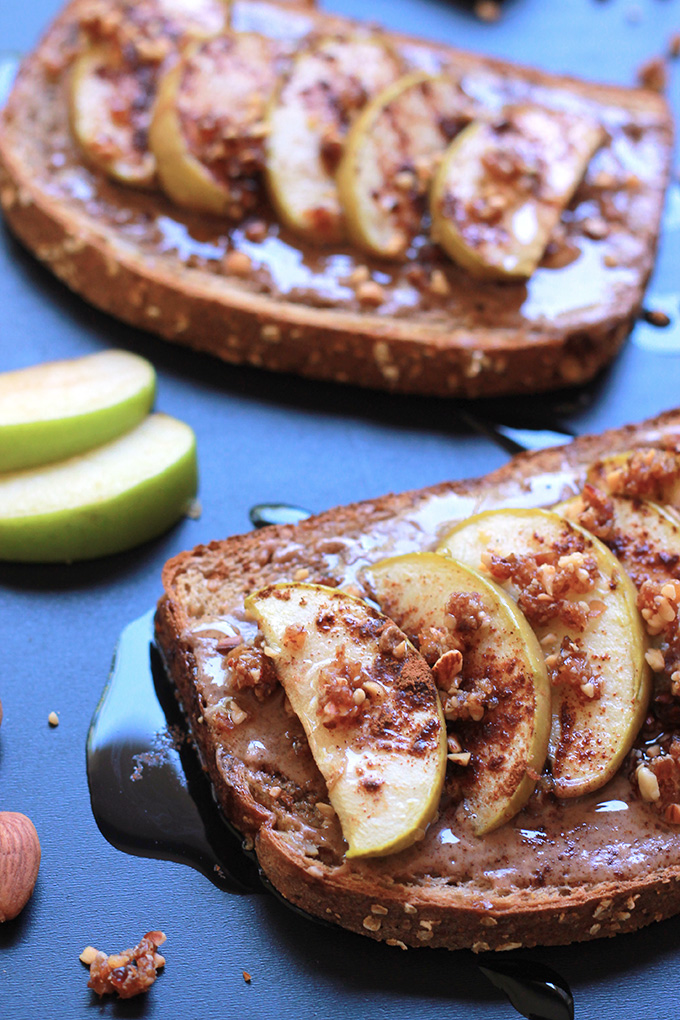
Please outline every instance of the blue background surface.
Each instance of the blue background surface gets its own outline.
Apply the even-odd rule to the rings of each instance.
[[[41,836],[43,861],[35,895],[20,918],[0,927],[0,1017],[52,1020],[93,1016],[260,1020],[299,1017],[390,1020],[487,1020],[517,1015],[496,991],[479,979],[468,955],[424,950],[403,953],[339,931],[322,929],[292,914],[271,896],[230,896],[184,865],[123,855],[103,839],[91,814],[84,761],[88,726],[106,681],[116,640],[125,625],[151,608],[160,593],[160,569],[168,556],[197,543],[248,529],[248,507],[267,500],[295,502],[316,511],[336,504],[487,471],[507,459],[501,448],[460,423],[460,402],[398,397],[229,367],[122,326],[86,306],[49,275],[0,228],[0,370],[92,352],[111,346],[133,349],[150,358],[159,372],[158,409],[185,419],[197,430],[200,460],[202,517],[185,521],[166,536],[131,553],[74,567],[0,566],[0,694],[6,715],[0,731],[0,809],[23,811],[33,819]],[[680,4],[674,0],[507,0],[501,22],[485,25],[465,7],[431,0],[374,1],[334,0],[333,9],[547,69],[630,85],[641,61],[666,50],[670,33],[680,30]],[[540,424],[555,415],[577,433],[625,423],[680,405],[680,189],[675,181],[670,189],[657,269],[646,305],[666,309],[674,321],[666,331],[639,324],[616,364],[585,392],[475,405],[475,414],[515,424]],[[560,971],[573,987],[579,1018],[670,1017],[677,1013],[679,919],[606,942],[529,953]],[[78,955],[88,942],[114,952],[155,926],[167,931],[167,971],[144,1000],[100,1006],[89,991]],[[57,0],[1,0],[0,50],[21,52],[30,48],[59,5]],[[670,98],[677,110],[680,62],[671,65]],[[57,730],[46,725],[52,709],[61,717]]]

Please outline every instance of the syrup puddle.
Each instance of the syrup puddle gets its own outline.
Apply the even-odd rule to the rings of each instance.
[[[87,741],[87,768],[92,810],[100,831],[113,846],[126,853],[187,864],[199,871],[218,887],[232,893],[253,893],[269,890],[279,896],[260,875],[253,855],[246,851],[241,840],[220,815],[207,780],[188,735],[185,722],[153,643],[153,610],[124,628],[117,647],[109,680],[93,719]],[[513,1007],[528,1020],[574,1020],[573,997],[564,979],[542,964],[505,954],[492,954],[474,960],[481,973],[506,995]],[[281,504],[266,504],[272,514],[263,514],[262,524],[289,522],[291,508],[307,516],[307,512]],[[301,912],[283,900],[290,909]]]

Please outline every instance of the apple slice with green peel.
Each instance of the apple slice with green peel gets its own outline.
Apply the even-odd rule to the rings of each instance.
[[[462,664],[453,684],[433,665],[435,680],[451,689],[442,695],[446,716],[454,719],[454,729],[464,751],[472,755],[462,772],[461,781],[465,809],[478,837],[504,824],[522,808],[530,796],[546,759],[551,722],[550,687],[544,658],[536,636],[512,599],[499,587],[469,567],[441,555],[425,552],[408,554],[381,561],[368,569],[376,599],[385,613],[422,649],[433,642],[438,646],[431,657],[451,651],[462,652]],[[487,692],[472,719],[467,708],[457,709],[471,692],[476,697],[482,687]]]
[[[88,160],[109,176],[126,185],[146,189],[155,187],[156,162],[146,143],[158,72],[155,64],[131,64],[122,57],[118,48],[106,43],[87,48],[76,58],[71,72],[69,102],[70,121],[73,134]],[[122,117],[121,109],[127,114]]]
[[[107,442],[133,428],[148,414],[154,401],[156,378],[153,366],[143,358],[124,351],[110,350],[76,359],[45,363],[0,374],[0,472],[12,471],[64,459]]]
[[[196,491],[197,477],[195,435],[188,425],[162,414],[154,414],[120,438],[79,456],[50,465],[0,476],[0,559],[29,562],[67,562],[97,557],[126,550],[164,532],[186,512]]]
[[[336,242],[344,238],[344,224],[335,177],[348,128],[359,111],[371,97],[384,88],[401,73],[401,61],[382,39],[357,35],[352,37],[323,39],[297,57],[270,108],[268,123],[266,179],[272,201],[282,222],[295,232],[320,242]]]
[[[156,159],[160,185],[172,200],[183,207],[241,219],[259,198],[257,179],[265,164],[265,114],[282,70],[282,47],[275,41],[254,33],[228,33],[195,45],[161,78],[149,134],[149,145]]]
[[[672,450],[662,450],[651,448],[641,448],[612,455],[594,463],[587,472],[587,479],[590,484],[611,494],[629,498],[636,497],[655,501],[680,510],[680,454]]]
[[[680,523],[676,515],[652,501],[608,495],[603,505],[600,494],[587,485],[583,493],[554,507],[556,512],[591,532],[609,547],[623,566],[638,591],[645,582],[652,582],[661,587],[666,582],[680,578]]]
[[[380,257],[401,259],[421,227],[427,196],[438,158],[446,149],[452,138],[472,118],[471,106],[456,82],[421,72],[412,72],[390,85],[369,103],[355,121],[348,134],[344,153],[338,169],[337,184],[350,236],[355,243]]]
[[[431,194],[432,235],[454,261],[481,279],[527,279],[534,272],[561,217],[582,178],[593,155],[606,139],[602,126],[582,116],[526,105],[507,110],[503,119],[495,123],[476,121],[459,134],[446,153],[435,178]]]
[[[363,601],[333,588],[292,582],[268,586],[247,597],[245,606],[258,622],[279,679],[307,735],[312,755],[328,787],[329,799],[336,812],[348,847],[347,857],[384,856],[402,850],[421,838],[438,808],[446,767],[446,729],[432,673],[424,660],[394,624]]]
[[[572,798],[596,790],[612,777],[627,754],[644,719],[650,692],[650,672],[645,659],[647,644],[633,584],[612,552],[592,535],[553,512],[534,509],[505,509],[479,513],[456,527],[445,538],[437,551],[484,571],[515,597],[541,642],[553,688],[552,706],[553,718],[549,754],[556,795]]]
[[[69,96],[69,114],[73,135],[89,161],[118,182],[138,188],[154,188],[156,184],[156,161],[148,146],[148,134],[160,71],[165,61],[173,59],[179,51],[193,39],[209,37],[225,28],[228,15],[228,4],[222,0],[130,0],[122,5],[118,26],[108,27],[106,41],[96,41],[78,55],[71,69]]]

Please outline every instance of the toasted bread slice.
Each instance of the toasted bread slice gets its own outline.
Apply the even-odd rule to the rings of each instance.
[[[181,209],[160,192],[143,193],[107,176],[79,147],[69,125],[69,88],[78,57],[91,45],[92,0],[72,0],[21,69],[0,128],[0,195],[9,227],[55,274],[94,305],[136,326],[234,362],[332,380],[413,393],[472,396],[534,391],[583,382],[614,357],[637,314],[653,263],[671,151],[671,121],[665,101],[652,91],[595,85],[524,68],[393,33],[383,36],[407,73],[425,70],[457,81],[474,117],[498,116],[508,105],[531,104],[553,111],[567,108],[599,125],[607,140],[592,158],[567,212],[554,229],[541,263],[527,282],[476,281],[421,232],[400,262],[388,263],[351,246],[319,247],[285,232],[266,201],[235,225],[223,217]],[[347,20],[313,10],[259,0],[233,0],[230,17],[233,31],[259,33],[299,51],[312,38],[350,38],[361,29]],[[98,0],[114,22],[124,0]],[[171,38],[165,61],[178,54],[179,42]]]
[[[473,831],[455,780],[465,766],[454,754],[437,816],[420,842],[389,857],[367,860],[347,859],[340,823],[327,813],[328,791],[262,646],[256,622],[244,612],[244,598],[264,585],[295,580],[336,586],[365,596],[366,567],[390,555],[435,549],[452,526],[475,512],[504,507],[552,506],[579,491],[597,460],[638,448],[647,449],[645,464],[660,450],[680,449],[680,409],[643,423],[579,439],[566,446],[521,455],[488,476],[337,508],[294,526],[279,526],[213,543],[179,555],[166,565],[156,621],[158,644],[192,727],[194,738],[224,812],[254,844],[262,869],[282,895],[305,911],[371,937],[404,946],[470,947],[477,951],[586,940],[632,930],[680,911],[680,806],[680,769],[672,752],[678,749],[680,674],[672,676],[672,641],[664,630],[665,675],[654,647],[647,660],[656,673],[648,718],[624,762],[603,788],[579,799],[558,801],[552,794],[550,772],[545,770],[525,807],[502,826],[479,837]],[[676,627],[680,585],[666,576],[656,593],[637,577],[642,617],[653,634],[672,605]]]

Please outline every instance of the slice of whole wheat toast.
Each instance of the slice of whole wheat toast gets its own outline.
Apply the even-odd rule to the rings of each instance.
[[[655,92],[585,83],[389,32],[379,33],[399,55],[404,68],[443,73],[460,83],[461,93],[482,116],[516,102],[586,115],[603,126],[607,140],[593,158],[540,267],[526,283],[477,282],[422,237],[404,263],[391,265],[347,244],[319,249],[282,230],[266,200],[256,215],[267,231],[254,240],[247,238],[247,223],[180,210],[159,192],[125,187],[88,165],[69,128],[68,91],[74,61],[87,42],[81,22],[91,16],[92,0],[71,0],[21,69],[0,125],[0,198],[9,228],[67,285],[97,307],[129,323],[235,363],[402,392],[473,396],[536,391],[587,381],[615,355],[637,316],[654,259],[671,151],[672,125],[666,102]],[[336,15],[259,0],[233,0],[231,27],[272,36],[299,50],[310,37],[346,35],[366,30]],[[232,272],[229,253],[246,252],[253,272]],[[366,304],[352,281],[371,280],[371,304]],[[123,0],[99,0],[114,13]]]
[[[400,946],[467,947],[479,951],[585,940],[632,930],[680,911],[680,830],[639,796],[630,754],[613,779],[597,792],[567,802],[537,788],[524,809],[501,829],[475,837],[458,803],[444,791],[437,816],[421,842],[390,857],[346,860],[339,822],[316,804],[327,805],[328,791],[309,751],[305,736],[276,682],[244,683],[245,670],[261,669],[264,660],[255,624],[244,615],[244,597],[271,582],[300,580],[361,589],[363,567],[388,555],[432,549],[451,525],[477,511],[501,507],[549,506],[581,489],[588,466],[603,456],[641,447],[680,451],[680,409],[643,423],[577,439],[567,446],[522,454],[487,476],[336,508],[296,525],[270,527],[184,552],[166,563],[156,621],[157,643],[187,715],[195,741],[223,812],[253,844],[265,875],[285,898],[309,913],[359,933]],[[236,658],[225,659],[243,641]]]

